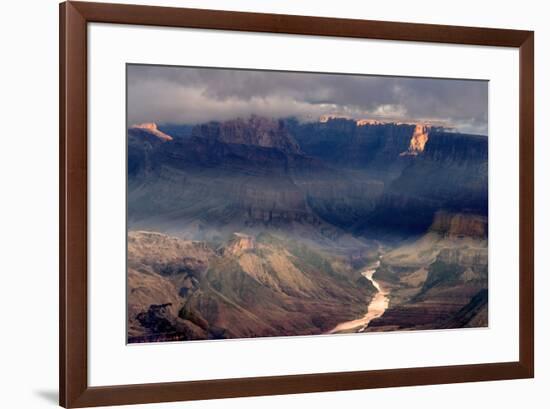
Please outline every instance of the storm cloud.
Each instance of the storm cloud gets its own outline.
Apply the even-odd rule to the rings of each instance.
[[[140,65],[127,65],[128,123],[151,122],[185,124],[193,124],[216,120],[225,120],[240,117],[246,118],[252,114],[276,118],[294,116],[303,121],[316,120],[322,115],[339,115],[359,119],[363,118],[398,121],[426,121],[453,127],[462,132],[487,134],[488,120],[488,82],[484,81],[334,74],[204,68]]]

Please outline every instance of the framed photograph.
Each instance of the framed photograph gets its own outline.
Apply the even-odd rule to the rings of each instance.
[[[60,5],[60,404],[65,408],[526,378],[534,377],[533,245],[534,207],[534,32],[526,31],[96,3],[67,2]]]

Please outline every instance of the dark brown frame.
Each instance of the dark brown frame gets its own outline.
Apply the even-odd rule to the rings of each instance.
[[[434,384],[527,378],[534,377],[534,57],[534,32],[528,31],[357,20],[298,16],[97,3],[67,2],[60,4],[60,302],[60,404],[68,408],[79,407],[299,393]],[[519,48],[520,70],[519,80],[520,90],[519,112],[520,126],[520,218],[519,361],[514,362],[299,375],[97,387],[88,387],[87,378],[87,24],[91,22],[164,26],[377,39],[510,47]]]

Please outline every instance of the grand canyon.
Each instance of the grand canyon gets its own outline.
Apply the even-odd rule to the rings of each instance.
[[[132,343],[307,335],[366,334],[371,332],[488,327],[488,136],[470,132],[436,120],[355,116],[329,112],[315,117],[258,114],[254,112],[229,118],[204,120],[158,121],[129,123],[127,134],[127,340]]]

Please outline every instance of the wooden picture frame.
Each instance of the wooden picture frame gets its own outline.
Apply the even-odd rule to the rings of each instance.
[[[534,376],[534,57],[534,32],[528,31],[433,25],[205,10],[78,2],[65,2],[60,5],[60,255],[60,404],[65,407],[80,407],[300,393],[509,379],[530,378]],[[91,22],[292,34],[490,46],[514,47],[519,49],[520,85],[519,117],[520,209],[519,333],[519,360],[515,362],[314,374],[97,387],[88,387],[87,267],[88,263],[87,172],[87,25]]]

